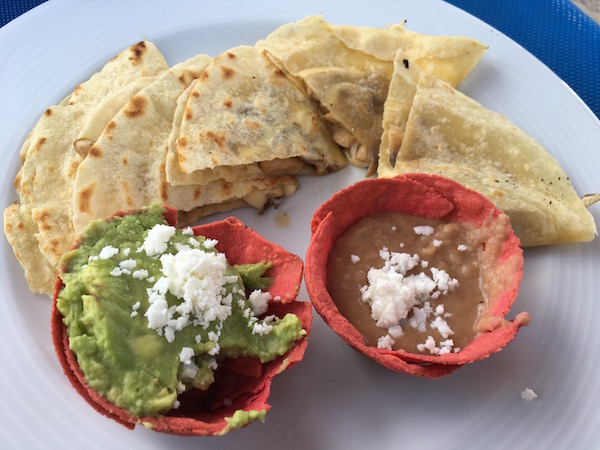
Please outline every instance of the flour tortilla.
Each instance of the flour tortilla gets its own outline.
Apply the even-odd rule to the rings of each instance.
[[[511,123],[503,116],[487,109],[437,78],[423,72],[419,80],[393,174],[418,172],[442,175],[479,192],[491,200],[509,216],[512,225],[523,246],[532,246],[592,240],[597,235],[594,220],[578,196],[567,175],[556,160],[536,141]]]
[[[339,148],[332,140],[315,104],[267,58],[262,50],[254,47],[240,46],[219,55],[205,71],[190,96],[177,140],[177,158],[181,172],[194,175],[192,179],[194,183],[203,184],[220,179],[231,182],[262,176],[306,174],[310,173],[325,174],[344,167],[346,162]],[[169,171],[169,183],[176,185],[190,182],[189,177],[180,177]]]
[[[35,236],[37,232],[37,225],[33,222],[31,212],[26,204],[22,205],[15,202],[4,210],[4,229],[6,236],[25,272],[26,279],[32,292],[52,296],[53,292],[53,287],[58,275],[57,270],[40,253]]]
[[[173,207],[180,211],[194,211],[194,218],[218,208],[224,209],[240,205],[233,200],[242,200],[255,191],[265,191],[265,199],[283,183],[297,189],[297,181],[293,178],[258,179],[237,183],[216,180],[205,185],[170,186],[167,182],[165,169],[168,144],[174,139],[172,135],[173,125],[181,120],[186,100],[178,102],[181,97],[185,98],[190,95],[188,88],[201,75],[212,60],[208,55],[198,55],[164,72],[152,83],[129,99],[127,103],[111,120],[90,150],[85,160],[80,164],[77,174],[73,196],[73,223],[77,232],[81,232],[90,220],[108,217],[119,211],[138,209],[155,202]]]
[[[15,189],[19,197],[19,204],[9,206],[5,213],[5,233],[25,272],[33,292],[51,293],[52,285],[49,280],[55,279],[55,265],[64,252],[68,250],[77,236],[71,223],[73,185],[77,169],[83,158],[74,151],[73,144],[84,124],[87,116],[103,106],[103,101],[118,91],[141,77],[152,76],[168,67],[163,57],[152,43],[141,42],[120,53],[89,80],[77,87],[74,92],[59,104],[48,108],[25,140],[20,152],[21,168],[15,179]]]
[[[382,127],[382,133],[380,142],[377,173],[379,177],[386,177],[392,175],[397,155],[401,145],[403,136],[416,92],[421,70],[415,63],[404,58],[403,53],[399,51],[394,62],[394,70],[383,112]]]
[[[330,30],[348,47],[373,56],[379,59],[391,62],[395,60],[400,49],[403,58],[414,62],[423,70],[430,73],[456,87],[470,72],[480,60],[487,50],[487,46],[472,38],[461,36],[437,36],[418,33],[405,28],[405,23],[398,23],[385,28],[361,27],[329,24]]]
[[[460,83],[487,50],[484,45],[472,39],[460,37],[428,36],[406,30],[402,25],[395,25],[385,29],[333,25],[326,22],[321,15],[307,17],[297,22],[284,25],[256,44],[266,50],[271,58],[314,98],[319,101],[323,109],[327,111],[326,118],[330,123],[335,141],[345,149],[346,156],[353,165],[369,168],[367,175],[373,174],[376,170],[382,127],[383,105],[386,99],[392,75],[394,58],[399,52],[422,67],[454,85]],[[352,105],[353,98],[358,100]]]

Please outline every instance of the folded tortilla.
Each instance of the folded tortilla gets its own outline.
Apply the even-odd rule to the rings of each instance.
[[[391,176],[404,173],[417,172],[442,175],[479,192],[491,200],[509,216],[512,225],[523,246],[528,246],[589,241],[595,237],[596,231],[594,220],[577,194],[569,178],[558,162],[536,141],[501,115],[485,108],[472,99],[454,89],[448,84],[423,71],[420,76],[408,119]]]
[[[428,36],[406,30],[402,24],[382,29],[376,28],[332,25],[326,22],[321,15],[307,17],[295,23],[283,25],[257,44],[260,48],[264,48],[275,63],[290,76],[297,78],[296,84],[304,87],[311,96],[317,100],[326,112],[325,117],[330,124],[335,141],[343,147],[350,162],[355,165],[369,168],[367,176],[375,172],[381,138],[383,109],[393,71],[393,59],[399,51],[424,69],[456,85],[468,74],[487,49],[484,45],[472,39],[463,37]]]
[[[169,144],[176,140],[172,130],[177,129],[185,115],[185,108],[197,79],[213,59],[206,55],[198,55],[164,72],[153,82],[130,98],[122,109],[113,117],[91,148],[87,156],[78,168],[73,196],[73,223],[76,231],[80,232],[90,220],[108,217],[119,211],[138,209],[155,202],[170,206],[188,214],[182,215],[187,222],[217,210],[221,211],[250,204],[262,209],[270,198],[294,193],[298,185],[294,177],[257,178],[235,183],[217,179],[201,186],[195,185],[171,186],[166,179],[166,160]]]
[[[320,117],[318,107],[264,55],[263,51],[255,47],[239,46],[219,55],[206,69],[190,95],[177,138],[177,147],[170,150],[167,160],[167,179],[171,185],[204,184],[221,179],[229,182],[255,179],[260,177],[302,174],[325,174],[344,167],[346,162],[339,148],[333,141],[324,123]]]
[[[143,77],[151,77],[168,68],[163,56],[151,42],[140,42],[120,53],[87,81],[81,84],[59,104],[48,108],[28,136],[20,152],[21,168],[15,179],[15,188],[19,197],[19,204],[10,205],[4,213],[5,224],[4,231],[16,255],[24,269],[32,292],[52,295],[53,284],[57,274],[55,265],[64,252],[68,250],[75,240],[76,234],[71,222],[73,186],[77,169],[83,158],[72,146],[88,117],[104,107],[104,101],[118,91]]]

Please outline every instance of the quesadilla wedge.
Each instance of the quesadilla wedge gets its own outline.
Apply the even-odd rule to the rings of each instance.
[[[405,130],[393,170],[393,175],[416,172],[442,175],[481,193],[492,201],[509,216],[512,225],[523,246],[528,246],[589,241],[596,236],[596,228],[593,217],[577,194],[567,175],[558,162],[536,141],[511,123],[502,115],[487,109],[441,80],[424,72],[420,76]]]
[[[240,46],[219,55],[206,69],[191,93],[181,125],[176,148],[177,155],[167,169],[169,184],[176,185],[187,183],[202,184],[221,179],[230,182],[267,176],[305,174],[325,174],[344,167],[346,162],[339,148],[331,138],[315,104],[267,58],[262,50],[254,47]]]
[[[88,116],[104,106],[104,100],[139,78],[152,76],[168,68],[163,56],[151,42],[140,42],[121,52],[88,80],[80,85],[58,105],[49,107],[29,134],[20,150],[21,166],[14,183],[20,202],[9,206],[4,213],[4,230],[8,240],[25,271],[32,292],[52,295],[53,282],[56,278],[55,264],[71,244],[76,234],[71,222],[71,210],[73,185],[77,169],[83,158],[74,149],[73,145]]]
[[[190,86],[213,60],[208,55],[198,55],[164,72],[152,83],[129,99],[127,103],[111,120],[90,150],[87,156],[78,169],[73,196],[73,223],[77,232],[81,231],[90,220],[108,217],[120,210],[137,209],[155,202],[173,207],[180,211],[192,211],[198,208],[206,207],[185,216],[196,218],[201,214],[214,211],[207,206],[218,204],[221,211],[251,203],[243,200],[256,191],[261,191],[265,202],[283,185],[289,186],[287,192],[296,190],[298,184],[294,178],[253,179],[238,183],[233,183],[218,179],[204,185],[171,186],[167,181],[165,167],[169,141],[173,141],[172,131],[174,124],[179,124],[184,114],[186,99],[190,94]]]
[[[399,52],[421,65],[423,69],[434,73],[456,86],[463,79],[486,51],[486,46],[470,38],[428,36],[408,31],[401,25],[395,25],[385,29],[332,25],[327,23],[322,16],[309,16],[297,22],[284,25],[256,44],[266,50],[273,61],[287,73],[297,79],[296,83],[304,87],[310,95],[318,101],[326,112],[325,117],[331,125],[334,140],[343,147],[348,160],[355,165],[368,168],[367,177],[375,172],[380,143],[383,108],[392,74],[394,57]]]

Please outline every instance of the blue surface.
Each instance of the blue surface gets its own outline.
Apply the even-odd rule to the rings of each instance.
[[[448,2],[479,18],[508,36],[528,50],[551,69],[573,89],[600,119],[600,26],[582,12],[568,0],[445,0]],[[2,26],[30,9],[44,2],[46,0],[0,0],[0,26]]]

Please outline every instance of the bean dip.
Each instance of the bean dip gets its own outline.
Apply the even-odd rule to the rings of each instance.
[[[441,354],[459,351],[477,336],[475,324],[488,305],[480,259],[484,242],[490,235],[482,236],[478,228],[469,223],[446,222],[398,213],[382,213],[363,218],[347,230],[335,243],[329,255],[327,266],[327,288],[340,313],[364,336],[366,345],[392,350],[404,350],[412,353]]]

